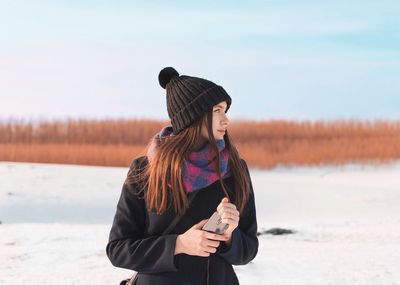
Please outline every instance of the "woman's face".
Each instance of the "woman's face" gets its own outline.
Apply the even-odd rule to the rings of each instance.
[[[226,101],[223,101],[213,106],[212,126],[214,138],[217,140],[221,140],[225,134],[226,129],[229,124],[229,120],[226,115],[225,111],[227,107],[227,105]],[[202,138],[209,140],[208,139],[208,135],[207,128],[205,122],[204,122],[202,126],[201,132]]]

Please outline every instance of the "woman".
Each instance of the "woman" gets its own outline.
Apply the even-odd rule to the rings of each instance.
[[[246,162],[241,159],[228,134],[229,121],[226,115],[231,103],[231,98],[221,86],[202,78],[180,75],[172,66],[162,69],[159,75],[159,83],[166,90],[168,114],[171,120],[171,125],[165,127],[152,138],[147,150],[147,155],[135,159],[132,163],[121,193],[106,249],[108,257],[114,266],[130,269],[138,272],[136,283],[141,285],[148,284],[191,284],[240,284],[232,266],[248,264],[256,255],[258,250],[257,227],[255,204],[251,180]],[[216,210],[223,223],[227,224],[227,229],[222,235],[202,230],[203,226]]]

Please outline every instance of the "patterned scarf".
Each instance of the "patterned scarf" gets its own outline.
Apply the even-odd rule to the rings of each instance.
[[[218,175],[214,170],[217,159],[216,154],[208,141],[200,150],[191,152],[188,158],[185,162],[182,172],[184,187],[187,192],[191,192],[195,190],[203,188],[213,183],[218,180]],[[172,126],[170,125],[165,127],[158,133],[154,136],[150,145],[147,155],[150,161],[153,156],[156,148],[160,146],[164,137],[169,136],[173,136],[172,131]],[[225,147],[225,141],[223,139],[215,141],[216,142],[221,159],[220,172],[221,170],[221,177],[224,178],[230,175],[228,167],[228,161],[229,155],[228,151]]]

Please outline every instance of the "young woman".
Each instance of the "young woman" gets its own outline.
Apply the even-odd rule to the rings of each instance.
[[[226,114],[231,104],[231,98],[222,87],[206,79],[181,75],[172,66],[162,69],[159,75],[159,84],[166,89],[168,115],[171,120],[171,125],[166,126],[151,139],[146,155],[133,160],[121,193],[106,249],[108,257],[114,266],[130,269],[138,272],[135,283],[139,285],[198,284],[240,284],[232,266],[248,264],[256,255],[258,250],[257,225],[254,195],[250,176],[246,162],[240,157],[228,133],[229,121]],[[214,212],[218,212],[222,223],[227,224],[227,229],[222,235],[201,229]]]

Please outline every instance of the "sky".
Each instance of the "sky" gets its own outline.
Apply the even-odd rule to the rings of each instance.
[[[269,120],[274,119],[309,120],[359,119],[363,120],[386,119],[400,120],[400,1],[394,1],[240,1],[107,1],[39,1],[0,0],[0,118],[43,119],[87,118],[95,119],[124,118],[168,119],[165,90],[158,84],[158,73],[164,67],[173,66],[180,74],[205,78],[223,86],[233,99],[228,114],[231,119]]]

